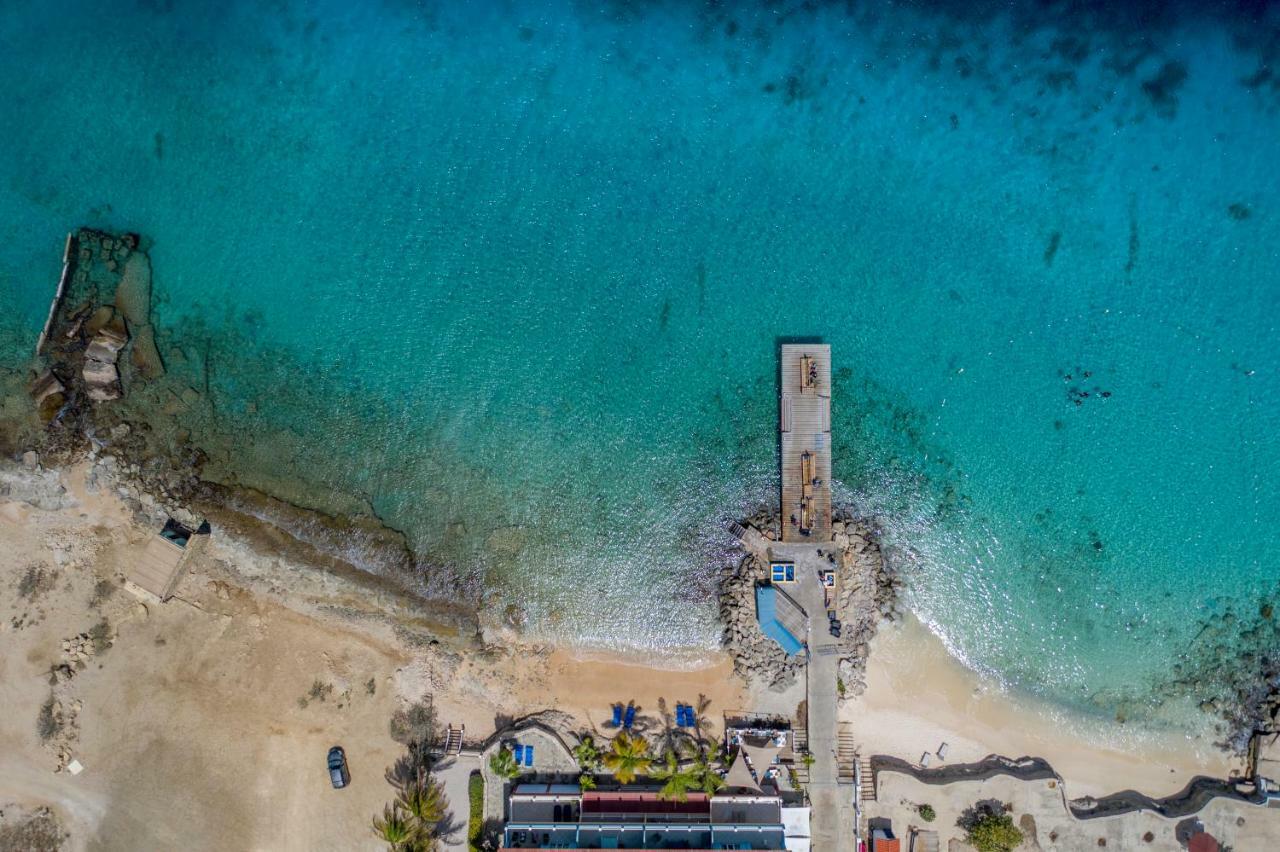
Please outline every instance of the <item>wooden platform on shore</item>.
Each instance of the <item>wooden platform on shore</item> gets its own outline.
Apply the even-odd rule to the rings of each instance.
[[[830,418],[831,384],[830,346],[826,344],[786,344],[781,347],[780,360],[781,514],[782,540],[786,542],[828,541],[831,535],[831,451]]]

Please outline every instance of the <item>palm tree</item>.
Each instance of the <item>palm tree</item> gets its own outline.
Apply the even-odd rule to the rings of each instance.
[[[618,781],[623,784],[630,783],[639,775],[647,772],[652,764],[652,759],[649,753],[649,744],[642,735],[623,733],[618,734],[612,742],[610,751],[603,755],[603,763],[615,776]]]
[[[513,751],[509,748],[504,746],[497,752],[491,756],[489,765],[492,772],[501,778],[508,779],[514,779],[521,771],[518,764],[515,760]]]
[[[397,805],[387,805],[384,809],[383,816],[373,818],[373,831],[381,840],[385,841],[393,852],[403,849],[414,840],[416,833],[413,826],[401,811]]]
[[[580,787],[583,792],[586,792],[596,788],[597,784],[594,776],[588,773],[585,773],[579,776],[578,781]]]
[[[699,778],[695,773],[682,767],[677,753],[673,750],[667,750],[664,757],[664,764],[652,772],[653,777],[665,782],[658,794],[659,798],[667,800],[686,801],[689,790],[698,786]]]
[[[589,772],[599,765],[600,756],[590,735],[585,735],[572,751],[579,765],[584,771]]]
[[[419,782],[406,786],[397,797],[396,805],[412,817],[421,834],[426,837],[433,837],[435,829],[444,818],[448,810],[447,801],[440,783],[429,776],[425,776]]]
[[[695,787],[708,794],[713,795],[724,786],[725,782],[718,770],[722,760],[722,752],[719,745],[713,745],[708,749],[704,750],[700,749],[694,755],[691,773],[696,780]]]

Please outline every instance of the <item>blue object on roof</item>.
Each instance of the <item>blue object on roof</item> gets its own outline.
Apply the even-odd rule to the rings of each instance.
[[[623,707],[620,703],[613,706],[613,714],[612,723],[614,727],[620,727],[623,719]]]
[[[770,585],[756,587],[756,602],[758,619],[763,632],[778,643],[788,655],[795,655],[803,649],[803,643],[786,628],[778,618],[777,605],[777,590]]]

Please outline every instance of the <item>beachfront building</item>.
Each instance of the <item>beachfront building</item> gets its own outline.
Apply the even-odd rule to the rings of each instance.
[[[584,791],[576,785],[519,784],[509,793],[508,814],[501,850],[601,850],[605,849],[760,850],[787,850],[805,852],[809,849],[807,812],[802,819],[777,796],[757,792],[708,794],[691,792],[684,801],[659,799],[657,787],[634,786],[614,790]]]

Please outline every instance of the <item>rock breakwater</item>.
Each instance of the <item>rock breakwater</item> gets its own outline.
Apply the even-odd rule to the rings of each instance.
[[[837,642],[840,656],[838,688],[842,701],[862,694],[865,689],[865,669],[871,641],[881,620],[898,618],[901,578],[884,558],[875,526],[839,508],[834,513],[829,554],[836,560],[836,613],[844,628]],[[761,511],[739,524],[744,542],[742,557],[723,571],[720,581],[719,613],[724,627],[723,644],[734,661],[735,672],[746,680],[781,692],[792,685],[805,665],[802,656],[788,657],[777,643],[763,634],[756,619],[755,587],[768,579],[769,569],[766,552],[769,542],[779,539],[780,517]]]

